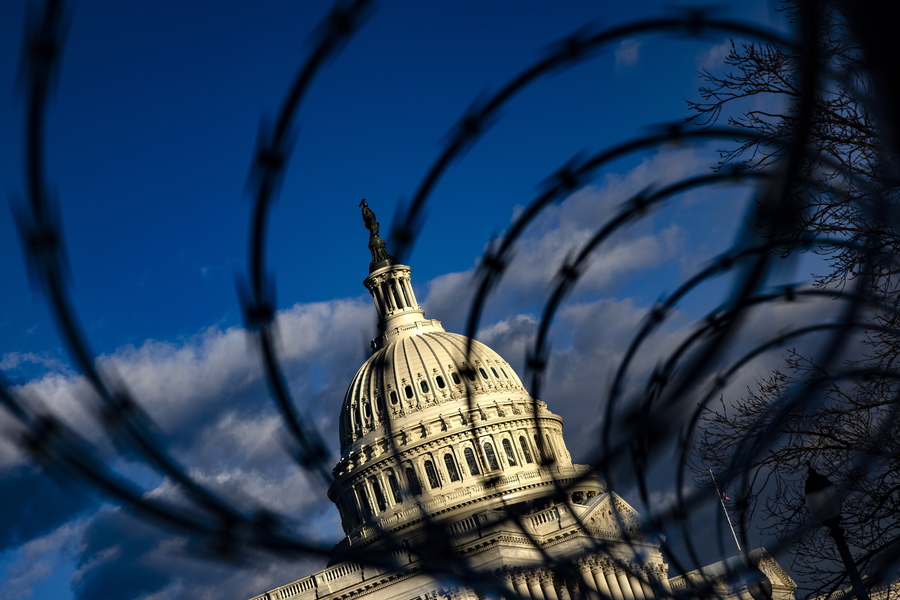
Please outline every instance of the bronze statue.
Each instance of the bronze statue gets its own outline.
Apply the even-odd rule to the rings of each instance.
[[[362,215],[366,228],[370,231],[371,235],[377,236],[379,232],[379,224],[374,213],[368,206],[366,199],[362,199],[359,206],[362,207]]]
[[[393,257],[387,252],[385,241],[378,235],[380,227],[374,212],[368,206],[367,202],[364,198],[359,205],[362,209],[362,216],[365,226],[370,231],[369,247],[372,257],[369,269],[370,273],[380,268],[393,264]]]

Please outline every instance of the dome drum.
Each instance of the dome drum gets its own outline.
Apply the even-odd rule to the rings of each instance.
[[[514,490],[535,488],[535,483],[554,479],[552,474],[574,469],[562,435],[562,419],[548,411],[542,402],[535,403],[527,397],[515,401],[483,400],[470,410],[461,408],[449,418],[443,413],[433,414],[429,422],[421,420],[407,430],[395,431],[392,447],[391,438],[372,434],[370,444],[355,445],[354,450],[343,457],[335,469],[335,480],[329,494],[341,511],[343,525],[348,534],[374,522],[385,528],[384,518],[396,525],[406,520],[408,515],[417,516],[419,508],[409,512],[409,507],[429,507],[436,502],[443,512],[458,504],[483,496],[486,489]],[[530,498],[535,492],[516,492]],[[593,489],[593,482],[584,489]]]

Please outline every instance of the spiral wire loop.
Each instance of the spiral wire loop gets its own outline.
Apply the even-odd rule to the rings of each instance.
[[[760,488],[758,463],[781,448],[782,424],[819,414],[827,400],[823,391],[848,380],[888,381],[880,420],[873,426],[872,443],[888,446],[898,427],[897,371],[884,367],[863,368],[845,363],[842,350],[861,334],[897,339],[898,303],[890,292],[872,293],[873,271],[897,268],[897,258],[879,240],[896,239],[898,223],[896,196],[900,118],[898,63],[884,60],[900,47],[879,22],[877,2],[848,3],[849,28],[863,49],[860,65],[876,92],[860,99],[879,117],[879,154],[886,173],[880,182],[867,181],[848,171],[842,175],[865,193],[845,198],[841,190],[815,178],[802,167],[817,150],[810,144],[818,91],[832,74],[820,55],[823,26],[819,1],[801,2],[795,30],[786,37],[697,9],[676,16],[644,20],[608,29],[583,29],[560,41],[541,59],[465,110],[405,207],[397,211],[389,242],[398,263],[410,257],[432,194],[447,171],[488,134],[505,107],[534,82],[597,58],[614,43],[637,35],[703,38],[711,34],[738,36],[778,47],[798,58],[797,98],[790,138],[778,140],[731,126],[691,127],[682,123],[668,124],[589,156],[574,159],[551,174],[503,235],[489,245],[476,270],[465,335],[473,338],[527,228],[548,208],[596,179],[606,165],[625,156],[669,145],[738,140],[781,146],[779,159],[758,170],[741,164],[640,192],[625,202],[556,268],[529,351],[525,376],[534,399],[540,397],[552,358],[550,344],[555,317],[614,234],[647,218],[648,214],[690,190],[730,186],[754,191],[732,247],[711,261],[647,313],[615,371],[610,387],[585,400],[602,409],[601,426],[590,457],[591,472],[615,486],[627,471],[642,502],[643,534],[662,539],[663,552],[675,571],[684,572],[701,563],[691,520],[708,505],[709,487],[692,487],[690,481],[707,480],[693,450],[702,438],[725,386],[763,354],[780,352],[798,338],[817,336],[816,376],[786,382],[729,445],[735,450],[710,464],[719,483],[748,496]],[[141,401],[110,369],[100,368],[72,304],[61,229],[44,157],[47,107],[60,66],[68,8],[62,0],[47,0],[29,22],[21,69],[26,82],[25,173],[26,202],[17,215],[30,275],[42,290],[74,365],[94,389],[94,411],[111,441],[175,484],[184,494],[181,503],[153,497],[139,481],[113,469],[95,446],[53,415],[37,409],[41,401],[17,392],[6,379],[0,379],[0,400],[16,424],[6,430],[47,472],[82,482],[162,526],[204,541],[209,551],[227,558],[260,551],[289,556],[309,555],[402,570],[396,552],[373,554],[329,547],[297,535],[284,523],[289,519],[261,507],[248,508],[195,480],[167,451]],[[303,399],[293,397],[276,350],[276,301],[265,258],[270,211],[290,161],[297,116],[316,77],[356,35],[374,8],[369,0],[338,1],[315,33],[308,58],[301,64],[272,124],[261,125],[247,187],[253,203],[248,240],[248,275],[241,291],[246,327],[255,340],[271,397],[293,439],[296,465],[324,485],[330,484],[332,459],[322,434],[305,414]],[[865,243],[838,240],[813,230],[789,240],[780,233],[799,217],[788,209],[794,189],[809,187],[839,203],[851,204],[882,232]],[[643,382],[634,382],[634,360],[667,323],[687,294],[726,274],[734,280],[725,300],[700,320]],[[775,262],[798,261],[802,252],[838,245],[857,256],[857,276],[839,289],[813,289],[800,282],[773,289]],[[736,345],[751,320],[766,307],[807,301],[831,297],[840,308],[832,320],[772,333],[751,347]],[[425,562],[435,577],[449,577],[483,595],[519,597],[503,583],[485,577],[463,556]],[[871,590],[887,583],[897,565],[897,538],[861,558]],[[673,503],[655,505],[651,493],[654,472],[667,463],[676,472]],[[801,510],[792,517],[797,526],[769,549],[773,556],[789,556],[791,545],[817,527]],[[862,479],[873,474],[871,447],[845,455],[847,471]],[[380,531],[397,550],[421,556],[452,556],[452,548],[411,547],[390,531]],[[715,597],[714,585],[673,592],[635,572],[658,596]],[[746,545],[753,511],[749,502],[737,508],[737,529]],[[823,579],[819,592],[826,593],[849,585],[840,568]],[[500,518],[516,525],[527,536],[523,515],[511,510]],[[687,552],[672,548],[663,536],[679,530]],[[563,570],[571,566],[545,552],[543,558],[549,568]],[[424,526],[440,532],[444,526],[423,512]],[[556,480],[554,493],[562,498],[571,484]],[[853,480],[841,480],[841,492],[851,493]],[[392,454],[401,453],[391,434]]]

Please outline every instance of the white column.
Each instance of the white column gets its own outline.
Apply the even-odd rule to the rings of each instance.
[[[508,591],[516,592],[512,579],[513,578],[511,573],[507,571],[503,571],[502,574],[504,580],[505,586],[503,594],[499,596],[499,600],[506,600],[509,596]]]
[[[371,288],[371,292],[375,304],[379,314],[383,314],[385,311],[381,297],[380,290],[379,286],[376,285]]]
[[[612,595],[601,568],[598,564],[588,566],[587,573],[584,578],[589,588],[600,593],[602,599],[611,598]]]
[[[567,580],[563,580],[558,593],[560,600],[572,600],[572,597],[569,591],[568,587],[569,583]]]
[[[596,580],[589,564],[585,561],[579,563],[579,570],[581,577],[579,584],[584,596],[589,597],[597,597],[598,588]],[[602,590],[604,597],[608,597],[608,590]]]
[[[513,588],[517,593],[517,594],[523,598],[530,598],[530,592],[526,583],[526,579],[524,574],[520,573],[517,573],[512,576],[512,580]]]
[[[415,296],[412,289],[410,280],[407,276],[401,279],[401,285],[403,294],[406,301],[410,308],[415,308]]]
[[[641,584],[644,593],[644,597],[648,600],[654,600],[656,596],[654,591],[652,567],[646,567],[640,572]]]
[[[611,597],[615,600],[624,600],[624,594],[615,576],[614,568],[608,567],[604,567],[602,574],[606,581],[611,592]]]
[[[403,296],[402,290],[401,290],[397,280],[393,279],[391,282],[392,288],[394,292],[396,301],[398,302],[398,308],[405,308],[406,303]]]
[[[631,572],[628,576],[629,581],[634,596],[636,600],[646,600],[640,580],[642,574]]]
[[[672,591],[670,580],[668,576],[668,564],[665,569],[661,575],[661,580],[663,584],[664,589],[671,595]]]
[[[529,574],[527,577],[527,581],[530,592],[531,597],[535,600],[546,600],[541,589],[539,579],[533,574]]]
[[[380,290],[383,298],[384,298],[386,307],[388,311],[392,311],[395,307],[394,306],[394,300],[390,292],[390,281],[384,281],[382,285],[380,285],[378,289]]]
[[[554,584],[552,572],[542,572],[538,574],[538,578],[543,593],[546,600],[559,600]]]
[[[628,577],[627,573],[622,570],[616,569],[614,575],[618,582],[625,600],[635,600]]]
[[[670,595],[672,591],[668,576],[668,565],[664,563],[652,566],[652,574],[660,584],[663,590]]]

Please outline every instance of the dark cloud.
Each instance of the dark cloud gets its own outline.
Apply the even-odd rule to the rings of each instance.
[[[107,510],[97,515],[85,531],[77,562],[78,570],[73,587],[76,599],[114,598],[122,600],[136,598],[159,590],[169,582],[170,574],[157,569],[143,558],[164,540],[163,533],[147,523],[134,518],[119,510]]]
[[[0,497],[2,501],[3,509],[0,513],[0,551],[15,548],[30,540],[48,534],[64,523],[72,520],[98,506],[97,497],[80,485],[52,479],[44,472],[34,466],[26,465],[5,470],[0,476]]]
[[[325,558],[308,558],[270,556],[236,559],[224,559],[211,551],[211,547],[202,541],[174,534],[115,507],[99,513],[85,530],[78,556],[78,568],[73,586],[77,600],[92,600],[96,598],[108,598],[112,600],[162,599],[171,600],[195,600],[203,598],[249,598],[277,585],[298,578],[324,566]]]

